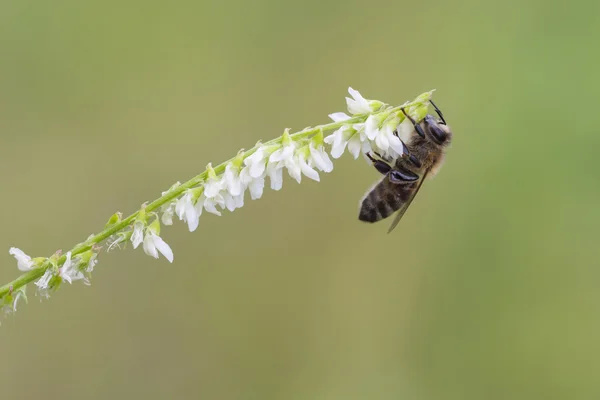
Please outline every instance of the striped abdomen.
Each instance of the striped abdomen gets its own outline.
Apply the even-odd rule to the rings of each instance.
[[[407,202],[418,185],[418,181],[406,184],[394,184],[390,182],[387,176],[382,180],[372,190],[367,193],[361,203],[359,219],[368,222],[375,222],[388,217],[396,211],[398,211]]]

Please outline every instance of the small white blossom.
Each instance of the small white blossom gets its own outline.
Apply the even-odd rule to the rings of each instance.
[[[209,171],[209,178],[203,185],[204,191],[199,200],[206,211],[219,216],[222,214],[216,208],[216,206],[225,207],[225,202],[221,192],[224,188],[224,181],[215,175],[214,170],[212,170],[212,166],[209,164],[207,168]]]
[[[172,264],[174,257],[172,250],[168,244],[150,228],[147,231],[143,241],[143,248],[145,253],[157,259],[159,258],[159,252]]]
[[[247,165],[247,166],[242,169],[240,173],[240,178],[244,187],[249,189],[252,200],[258,199],[262,196],[265,182],[266,168],[263,169],[260,175],[253,177],[251,174],[251,167]]]
[[[264,176],[260,176],[262,177],[254,178],[248,185],[248,187],[250,194],[252,200],[260,199],[262,196],[264,190],[265,180]]]
[[[267,166],[267,175],[269,176],[271,189],[277,191],[282,188],[283,178],[283,168],[277,163],[273,163],[269,162]]]
[[[298,161],[300,168],[301,172],[309,178],[314,180],[318,182],[320,181],[320,178],[318,172],[309,165],[306,161],[306,156],[307,158],[306,152],[302,151],[299,155]]]
[[[161,209],[162,212],[161,221],[163,224],[168,226],[173,225],[173,217],[175,213],[175,210],[176,202],[170,202],[162,206]]]
[[[83,274],[76,268],[77,263],[72,261],[71,256],[71,252],[67,252],[66,259],[64,263],[59,269],[59,277],[64,281],[68,281],[71,285],[73,281],[79,280],[84,278]]]
[[[397,158],[403,154],[403,147],[399,138],[394,134],[394,130],[398,127],[399,120],[395,117],[388,118],[384,113],[383,115],[370,115],[365,122],[365,133],[368,139],[374,142],[376,148],[380,154],[389,156],[393,158]]]
[[[142,243],[143,239],[143,235],[144,223],[140,221],[136,221],[134,224],[134,228],[133,233],[131,237],[131,241],[134,249],[135,249]]]
[[[90,273],[93,272],[94,268],[97,264],[98,263],[97,258],[98,254],[97,253],[93,253],[89,260],[86,268],[86,272]]]
[[[175,206],[175,211],[180,220],[184,221],[188,224],[188,228],[191,233],[196,230],[199,224],[199,219],[202,213],[203,209],[203,205],[200,201],[196,201],[196,195],[193,190],[188,190],[177,202]]]
[[[312,164],[321,171],[328,173],[333,170],[333,164],[323,146],[315,147],[314,143],[311,142],[309,145],[310,157]]]
[[[349,87],[348,91],[352,98],[346,97],[347,106],[350,113],[354,115],[359,114],[364,114],[372,112],[370,105],[368,100],[363,97],[358,91],[353,89]]]
[[[223,188],[226,188],[230,195],[234,197],[238,196],[243,193],[244,188],[241,181],[239,173],[239,168],[232,164],[234,163],[229,163],[226,167],[225,171],[223,175]]]
[[[21,298],[27,302],[27,297],[25,293],[26,286],[23,286],[15,291],[14,293],[10,293],[4,297],[0,299],[2,302],[2,308],[6,314],[16,313],[17,309],[17,304]]]
[[[26,254],[21,250],[17,248],[13,247],[8,251],[10,255],[14,256],[18,263],[18,269],[25,272],[34,269],[34,263],[31,258],[31,257]]]
[[[277,164],[278,167],[286,167],[289,175],[299,183],[301,182],[301,170],[298,158],[296,154],[296,146],[294,140],[289,140],[291,141],[272,153],[269,159],[269,164]]]
[[[265,146],[261,146],[251,155],[244,160],[244,164],[247,166],[243,169],[247,169],[248,173],[251,177],[256,178],[263,176],[265,172],[266,168],[266,163],[268,155],[264,147]]]
[[[39,293],[43,296],[47,298],[49,289],[49,284],[54,275],[50,267],[45,272],[43,276],[37,281],[36,280],[35,284],[38,288]]]
[[[349,127],[345,125],[335,131],[324,139],[325,143],[331,145],[331,156],[335,159],[339,158],[344,152],[348,143],[349,135]]]
[[[335,122],[340,122],[345,121],[349,119],[351,119],[351,117],[346,114],[342,112],[337,112],[335,113],[329,114],[329,117]]]

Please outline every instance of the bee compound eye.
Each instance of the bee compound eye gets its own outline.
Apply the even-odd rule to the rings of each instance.
[[[430,131],[434,137],[437,141],[442,142],[446,141],[447,137],[447,133],[436,123],[430,125]]]

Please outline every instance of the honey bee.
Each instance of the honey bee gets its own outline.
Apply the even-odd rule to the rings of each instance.
[[[394,212],[398,212],[388,231],[388,234],[396,227],[418,192],[426,177],[435,175],[442,165],[444,158],[444,153],[451,141],[452,133],[438,107],[431,101],[434,108],[439,118],[428,114],[422,122],[418,123],[402,110],[407,118],[413,123],[415,129],[406,143],[402,142],[404,152],[402,156],[397,159],[394,164],[390,165],[393,160],[382,157],[375,153],[380,159],[376,159],[372,154],[367,153],[367,157],[372,161],[374,166],[385,177],[363,196],[361,203],[359,217],[361,221],[373,223],[388,217]],[[398,136],[397,130],[394,134]]]

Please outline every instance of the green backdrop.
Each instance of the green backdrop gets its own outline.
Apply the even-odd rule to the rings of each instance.
[[[328,121],[327,114],[344,109],[347,86],[359,89],[365,96],[397,105],[435,87],[435,98],[456,133],[444,167],[435,179],[426,183],[395,233],[387,235],[388,222],[369,226],[357,222],[357,201],[377,178],[377,171],[345,155],[322,181],[297,184],[287,177],[282,192],[266,191],[263,198],[223,217],[203,216],[198,231],[190,235],[182,223],[162,232],[176,253],[173,266],[132,250],[102,254],[90,288],[78,284],[62,289],[46,302],[34,296],[0,327],[0,389],[2,398],[93,399],[406,399],[410,400],[593,399],[600,398],[600,285],[598,133],[600,2],[587,0],[565,2],[529,1],[245,1],[213,2],[4,0],[0,5],[0,247],[6,250],[0,266],[0,281],[5,284],[19,273],[7,249],[14,245],[35,256],[70,247],[101,227],[114,211],[130,212],[171,185],[199,173],[209,161],[220,162],[260,140],[277,136],[287,127],[298,129]]]

